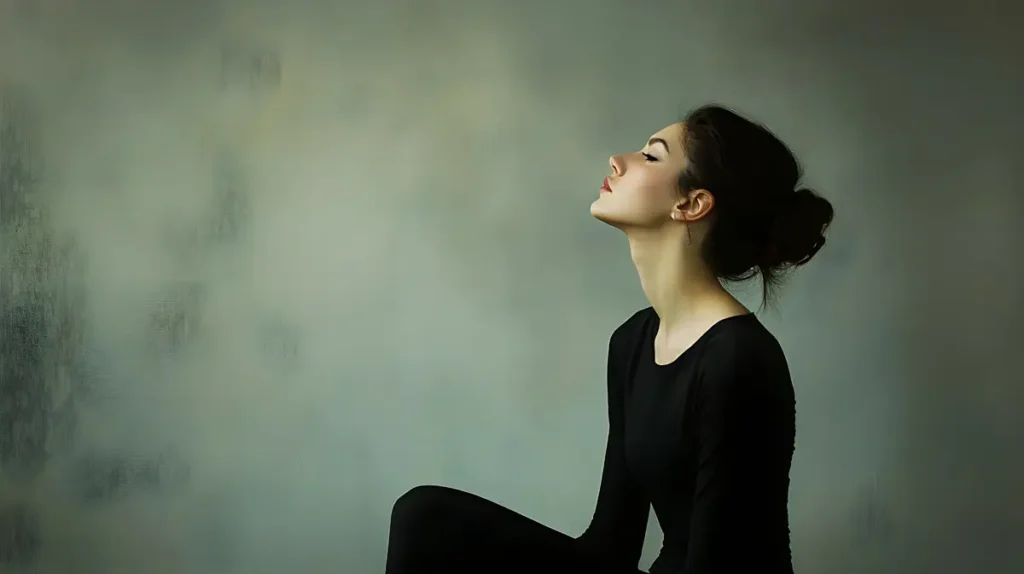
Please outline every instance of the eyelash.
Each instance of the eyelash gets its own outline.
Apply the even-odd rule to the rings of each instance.
[[[645,159],[645,160],[653,162],[658,160],[657,159],[657,158],[649,154],[641,152],[641,154]]]

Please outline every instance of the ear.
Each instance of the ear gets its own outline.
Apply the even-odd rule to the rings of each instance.
[[[673,220],[689,223],[697,221],[707,216],[710,212],[714,205],[714,196],[706,190],[700,189],[688,192],[687,195],[677,202],[672,211],[671,216]]]

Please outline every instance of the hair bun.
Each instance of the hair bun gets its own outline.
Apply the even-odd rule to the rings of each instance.
[[[773,224],[773,237],[765,265],[772,268],[784,268],[800,266],[808,262],[821,248],[825,242],[825,232],[832,221],[834,213],[831,203],[808,188],[800,188],[785,195],[785,200],[781,203]]]

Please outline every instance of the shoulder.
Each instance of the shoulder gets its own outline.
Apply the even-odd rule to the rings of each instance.
[[[726,393],[736,396],[764,396],[768,394],[792,394],[792,385],[787,361],[783,349],[775,337],[754,315],[733,318],[719,326],[703,343],[699,352],[699,372],[700,386],[703,393],[712,395]]]
[[[654,316],[654,311],[652,307],[647,307],[634,313],[617,327],[611,335],[610,342],[613,347],[627,347],[631,346],[642,338],[645,328]]]
[[[700,352],[703,362],[720,362],[733,363],[739,360],[744,363],[775,359],[784,355],[781,347],[774,335],[752,314],[727,318],[713,326],[701,346]]]
[[[644,339],[644,335],[654,313],[653,309],[649,307],[636,312],[618,326],[613,332],[609,340],[607,361],[608,373],[607,379],[610,393],[615,397],[627,384],[626,379],[630,370],[630,366]]]

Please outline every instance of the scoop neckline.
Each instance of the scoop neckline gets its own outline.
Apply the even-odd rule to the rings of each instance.
[[[650,353],[650,361],[656,368],[663,369],[671,368],[682,362],[691,352],[700,346],[713,334],[724,326],[742,320],[756,318],[756,314],[750,311],[743,313],[722,318],[716,321],[697,338],[694,342],[671,361],[663,364],[657,362],[654,342],[660,323],[660,318],[652,308],[653,322],[648,338],[647,346]]]

